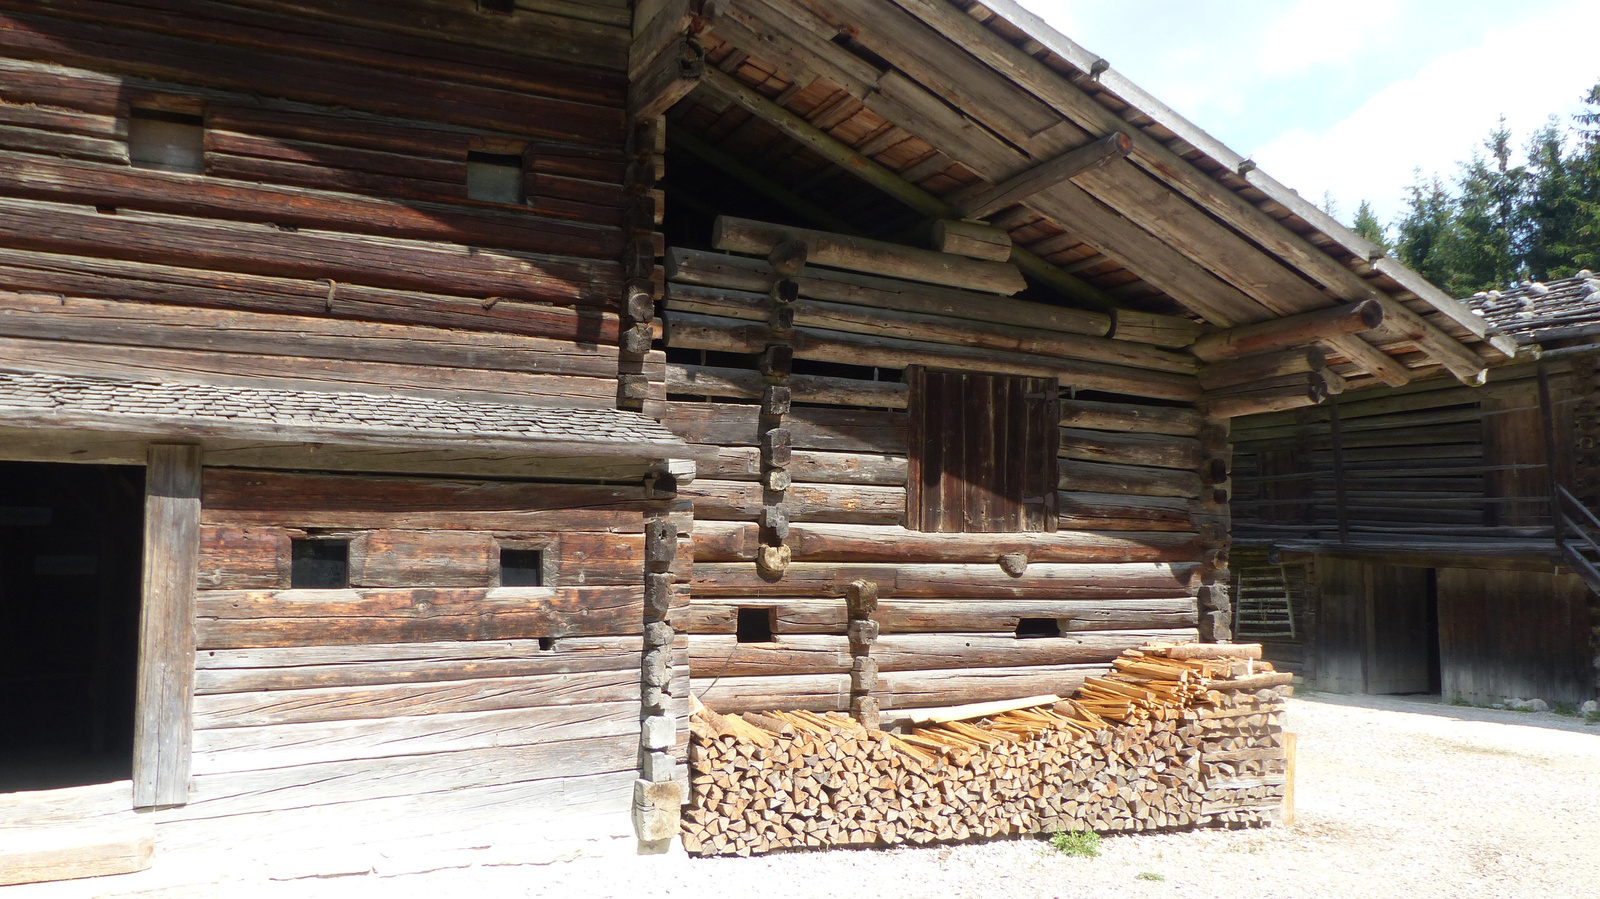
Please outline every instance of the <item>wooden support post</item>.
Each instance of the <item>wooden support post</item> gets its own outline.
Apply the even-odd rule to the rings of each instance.
[[[1336,398],[1329,406],[1331,443],[1337,529],[1340,546],[1348,543],[1348,516],[1344,470],[1343,437],[1338,401]]]
[[[673,645],[677,634],[670,618],[673,577],[670,570],[677,556],[678,528],[671,518],[664,515],[647,519],[645,526],[645,597],[642,628],[640,741],[638,752],[638,778],[635,783],[632,817],[638,841],[652,851],[663,849],[677,835],[683,797],[672,752],[677,742],[678,722],[670,706]]]
[[[1296,769],[1297,734],[1287,732],[1282,734],[1283,746],[1286,760],[1285,769],[1285,783],[1282,824],[1286,826],[1293,825],[1295,817],[1295,802],[1294,789]]]
[[[878,662],[870,657],[872,645],[877,640],[879,625],[870,618],[878,606],[878,585],[872,581],[858,580],[846,586],[849,644],[852,657],[850,715],[867,727],[876,728],[880,725],[881,713],[877,699],[871,695],[877,683]]]
[[[1564,558],[1565,550],[1563,542],[1566,532],[1562,519],[1563,510],[1558,491],[1563,485],[1559,480],[1558,448],[1560,444],[1557,433],[1548,370],[1545,363],[1541,361],[1537,365],[1538,392],[1546,460],[1550,519],[1556,538],[1556,559]]]
[[[134,805],[141,808],[180,805],[187,803],[192,741],[191,718],[195,659],[194,624],[198,570],[201,472],[199,446],[158,444],[149,447],[146,474],[143,577],[133,765]]]

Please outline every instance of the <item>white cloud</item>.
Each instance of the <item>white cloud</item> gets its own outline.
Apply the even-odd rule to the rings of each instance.
[[[1315,67],[1347,62],[1382,33],[1381,28],[1394,17],[1394,3],[1389,0],[1344,0],[1340,2],[1325,0],[1300,0],[1285,14],[1268,25],[1263,32],[1258,64],[1263,72],[1271,74],[1293,74]]]
[[[1331,191],[1345,217],[1351,214],[1362,199],[1370,199],[1382,221],[1392,221],[1401,209],[1403,191],[1412,181],[1414,168],[1451,178],[1459,160],[1467,159],[1504,113],[1518,145],[1552,113],[1565,117],[1577,107],[1579,98],[1600,78],[1600,60],[1585,52],[1536,52],[1537,59],[1529,59],[1529,48],[1550,47],[1548,35],[1564,33],[1594,9],[1588,1],[1555,8],[1484,37],[1478,45],[1432,60],[1413,77],[1390,84],[1349,115],[1322,131],[1293,130],[1270,141],[1252,155],[1265,171],[1314,200]]]

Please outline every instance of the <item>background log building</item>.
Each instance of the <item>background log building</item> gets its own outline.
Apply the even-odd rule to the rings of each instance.
[[[723,711],[784,706],[888,718],[913,707],[1072,689],[1124,649],[1151,639],[1229,638],[1230,417],[1309,406],[1340,390],[1481,382],[1517,345],[1008,0],[402,0],[62,0],[0,3],[0,414],[4,715],[0,829],[9,839],[98,824],[135,836],[73,860],[78,875],[146,864],[153,832],[164,854],[206,849],[248,833],[253,851],[385,840],[534,852],[542,839],[628,833],[657,848],[676,833],[689,693]],[[847,593],[876,589],[873,618],[850,619]]]
[[[1339,692],[1442,693],[1445,699],[1488,704],[1518,698],[1576,705],[1595,698],[1600,651],[1600,573],[1596,570],[1600,476],[1596,457],[1595,336],[1600,330],[1600,281],[1586,270],[1571,278],[1475,295],[1463,302],[1526,349],[1519,360],[1494,367],[1486,386],[1472,391],[1439,380],[1333,399],[1320,408],[1248,417],[1234,422],[1236,631],[1268,643],[1270,655],[1322,689]]]

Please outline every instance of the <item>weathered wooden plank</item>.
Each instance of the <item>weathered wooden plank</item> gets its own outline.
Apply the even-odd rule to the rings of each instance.
[[[619,771],[636,778],[637,739],[609,736],[592,738],[541,742],[529,745],[320,763],[246,772],[197,776],[194,780],[194,802],[177,820],[194,820],[293,809],[337,808],[339,804],[422,795],[433,798],[442,793],[521,783],[538,784],[545,796],[534,804],[550,811],[580,812],[581,804],[564,804],[560,781]],[[620,806],[631,793],[625,783],[617,785]]]
[[[1198,622],[1198,607],[1192,597],[1102,600],[973,598],[969,599],[882,599],[872,619],[879,623],[883,633],[1013,633],[1021,618],[1043,618],[1055,620],[1063,633],[1099,631],[1193,628]],[[692,634],[735,634],[739,608],[773,609],[775,634],[845,634],[848,623],[848,610],[842,598],[720,598],[694,600],[686,610],[674,616],[681,629]]]
[[[195,729],[257,727],[316,722],[394,718],[408,716],[576,705],[595,702],[620,702],[638,697],[639,685],[638,671],[620,670],[498,678],[459,679],[443,683],[404,684],[354,687],[326,687],[198,696],[195,701]]]
[[[280,179],[311,182],[307,187],[233,181],[223,160],[211,156],[206,174],[219,177],[197,178],[193,175],[72,160],[43,158],[29,153],[0,152],[0,194],[191,215],[269,222],[286,225],[603,259],[619,256],[625,239],[619,227],[597,216],[594,224],[538,216],[526,208],[516,212],[394,199],[395,194],[422,194],[425,198],[466,200],[465,153],[452,162],[304,144],[298,168],[332,174],[328,179]],[[359,172],[348,176],[339,169],[340,155],[357,153],[389,163],[403,184],[431,175],[440,180],[430,193],[365,183]],[[205,135],[207,153],[238,152],[251,145],[286,155],[296,142],[241,136],[207,127]],[[620,198],[610,218],[620,219]],[[453,198],[443,191],[453,188]]]
[[[1011,577],[992,564],[889,564],[801,562],[792,564],[778,581],[762,579],[753,563],[729,563],[696,563],[693,574],[694,597],[790,596],[795,597],[842,596],[847,586],[855,580],[874,581],[883,596],[930,597],[1097,598],[1140,598],[1194,595],[1198,563],[1056,564],[1031,565],[1022,577]]]
[[[942,633],[882,634],[873,646],[871,654],[883,672],[937,669],[968,669],[1041,665],[1108,664],[1125,649],[1151,641],[1174,641],[1194,638],[1192,629],[1180,628],[1169,630],[1106,631],[1070,632],[1058,637],[1021,638],[1011,635],[987,633]]]
[[[906,490],[901,487],[850,485],[793,484],[784,491],[782,503],[776,504],[786,512],[790,520],[863,524],[900,524],[904,522],[906,511]],[[694,502],[696,520],[755,520],[768,505],[764,489],[759,483],[699,479],[680,487],[678,495]]]
[[[202,596],[194,629],[199,647],[204,650],[374,643],[522,640],[636,634],[642,629],[643,585],[633,586],[593,587],[447,589],[435,588],[398,588],[361,590],[209,591]]]
[[[640,705],[637,700],[530,709],[429,715],[377,720],[201,730],[195,733],[195,775],[259,770],[317,763],[538,744],[542,742],[637,734]]]
[[[813,674],[780,676],[726,677],[696,681],[691,688],[693,695],[709,707],[728,713],[777,709],[802,709],[814,711],[848,710],[851,697],[851,678],[848,673],[838,674]]]
[[[1060,400],[1062,425],[1070,428],[1158,434],[1191,437],[1199,433],[1204,419],[1198,410],[1191,408],[1143,405],[1080,400],[1064,398]]]
[[[123,10],[124,20],[104,24],[8,13],[8,27],[0,31],[0,46],[12,56],[50,59],[68,64],[249,92],[269,92],[307,102],[343,106],[408,117],[423,117],[464,126],[605,145],[623,140],[621,109],[457,82],[407,73],[396,59],[391,70],[345,62],[343,58],[285,54],[274,44],[251,46],[252,41],[232,41],[225,58],[207,52],[218,38],[216,33],[184,37],[147,30],[154,21],[168,21],[175,32],[189,31],[205,19],[188,14],[158,16],[147,10]],[[429,18],[428,28],[457,28],[465,17],[444,13],[443,7]],[[578,53],[592,61],[601,50],[591,44]],[[547,17],[553,27],[574,24],[559,17]],[[613,37],[627,38],[619,29],[612,29]]]
[[[796,278],[801,296],[817,300],[1040,329],[1065,333],[1105,337],[1110,329],[1110,317],[1104,313],[1048,305],[932,285],[812,267]],[[765,259],[673,248],[665,259],[669,278],[674,282],[764,293],[773,281],[770,264]]]
[[[790,338],[796,358],[855,365],[868,357],[884,367],[900,368],[921,364],[933,369],[1056,378],[1065,386],[1167,400],[1194,401],[1200,397],[1198,381],[1191,375],[1059,357],[978,348],[812,328],[800,328]],[[670,313],[666,319],[666,341],[669,347],[741,353],[759,352],[768,342],[767,326],[741,320],[687,313]]]
[[[143,576],[133,762],[134,806],[141,807],[174,805],[186,802],[191,765],[191,714],[196,643],[191,623],[195,614],[195,587],[198,569],[201,490],[200,452],[197,446],[152,445],[146,469]]]
[[[1196,514],[1200,511],[1195,500],[1178,497],[1143,496],[1063,491],[1058,493],[1059,516],[1062,527],[1090,530],[1145,531],[1195,531]]]
[[[213,468],[207,473],[202,516],[205,524],[280,526],[291,519],[299,527],[363,528],[380,527],[421,529],[448,528],[476,530],[547,531],[565,527],[586,531],[617,529],[637,533],[642,527],[642,513],[651,508],[638,485],[582,485],[299,474]]]
[[[795,408],[784,419],[783,427],[790,432],[793,446],[798,449],[879,453],[903,453],[905,449],[905,414],[899,412],[855,409]],[[761,432],[759,406],[723,403],[671,402],[668,406],[665,424],[677,434],[690,442],[717,445],[756,446]]]
[[[1103,675],[1108,668],[1106,664],[1056,665],[943,670],[919,670],[882,673],[873,694],[885,710],[948,705],[953,703],[996,700],[1049,693],[1071,695],[1087,677]]]
[[[1178,532],[1129,533],[1067,530],[1052,532],[969,535],[926,532],[898,526],[807,523],[792,524],[788,541],[795,561],[833,562],[994,563],[1004,554],[1020,553],[1034,563],[1180,562],[1199,560],[1205,553],[1197,535]],[[696,562],[753,561],[760,541],[756,526],[739,522],[696,520],[694,538]]]
[[[150,868],[155,846],[154,828],[147,824],[125,827],[119,831],[87,831],[67,828],[41,829],[26,833],[8,835],[4,846],[0,848],[0,886],[59,881],[132,873]]]
[[[289,356],[182,350],[0,337],[0,352],[15,364],[26,364],[32,371],[139,379],[179,377],[212,385],[305,390],[310,382],[320,381],[333,388],[368,393],[391,392],[463,402],[525,403],[531,399],[583,408],[607,408],[615,406],[615,377],[532,374],[328,359],[311,360]]]
[[[1066,491],[1194,498],[1200,496],[1202,487],[1198,472],[1177,469],[1066,460],[1059,462],[1059,488]]]
[[[795,481],[829,484],[871,484],[893,486],[907,484],[907,456],[871,453],[792,450],[788,469]],[[755,480],[761,476],[760,454],[756,447],[719,447],[715,460],[701,462],[698,469],[701,476],[716,479],[739,480]]]
[[[815,375],[793,374],[785,381],[795,402],[897,409],[905,408],[909,389],[902,381],[875,381]],[[687,365],[669,364],[667,368],[667,386],[669,393],[747,399],[759,399],[767,385],[764,376],[755,371]]]
[[[642,640],[639,636],[566,638],[554,641],[548,650],[537,640],[387,644],[212,650],[200,655],[196,681],[197,695],[259,691],[393,684],[424,684],[476,678],[528,677],[597,671],[638,671]]]
[[[126,211],[115,215],[100,215],[93,207],[34,200],[0,199],[0,235],[10,246],[70,254],[109,254],[152,262],[281,277],[324,278],[393,289],[430,291],[448,287],[454,293],[613,307],[622,291],[620,263],[506,250],[487,250],[418,240],[306,230],[283,230],[268,224],[203,220],[163,213]]]
[[[296,316],[59,297],[44,299],[0,291],[0,336],[308,359],[378,362],[405,366],[399,373],[422,366],[497,370],[514,383],[521,373],[561,374],[614,379],[618,371],[615,348],[598,344],[520,336]],[[315,363],[321,371],[330,371],[326,363]],[[442,372],[439,377],[448,384],[451,375]]]
[[[1085,461],[1150,466],[1193,471],[1199,466],[1200,448],[1198,440],[1191,438],[1141,433],[1118,433],[1072,428],[1061,428],[1059,454],[1065,458]]]
[[[588,307],[559,306],[506,299],[487,305],[481,299],[313,280],[202,270],[130,260],[99,258],[0,248],[0,284],[18,291],[44,291],[92,298],[251,310],[263,312],[424,325],[443,328],[548,337],[583,345],[616,343],[619,337],[617,315]]]

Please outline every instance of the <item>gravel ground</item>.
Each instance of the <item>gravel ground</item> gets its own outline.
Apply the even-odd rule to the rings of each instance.
[[[1298,733],[1297,818],[1292,826],[1239,831],[1203,831],[1105,838],[1098,858],[1064,857],[1036,838],[916,849],[788,853],[748,859],[692,859],[681,853],[645,859],[629,854],[529,865],[492,866],[477,854],[445,863],[400,858],[401,869],[428,873],[271,879],[237,869],[222,879],[115,887],[111,878],[42,885],[41,897],[133,896],[167,899],[266,897],[273,899],[588,897],[711,899],[823,899],[827,897],[1046,899],[1052,897],[1313,899],[1317,897],[1600,897],[1600,726],[1556,715],[1453,707],[1418,699],[1311,695],[1289,700],[1289,729]]]
[[[1035,839],[916,849],[783,854],[753,859],[588,859],[534,868],[476,869],[388,879],[382,884],[333,881],[295,884],[299,896],[364,894],[371,885],[375,895],[654,897],[801,899],[860,896],[1019,899],[1023,897],[1191,897],[1244,896],[1270,899],[1325,897],[1600,897],[1600,727],[1557,715],[1462,708],[1406,698],[1310,696],[1290,700],[1290,729],[1299,733],[1296,822],[1290,827],[1107,837],[1097,858],[1063,857]]]

